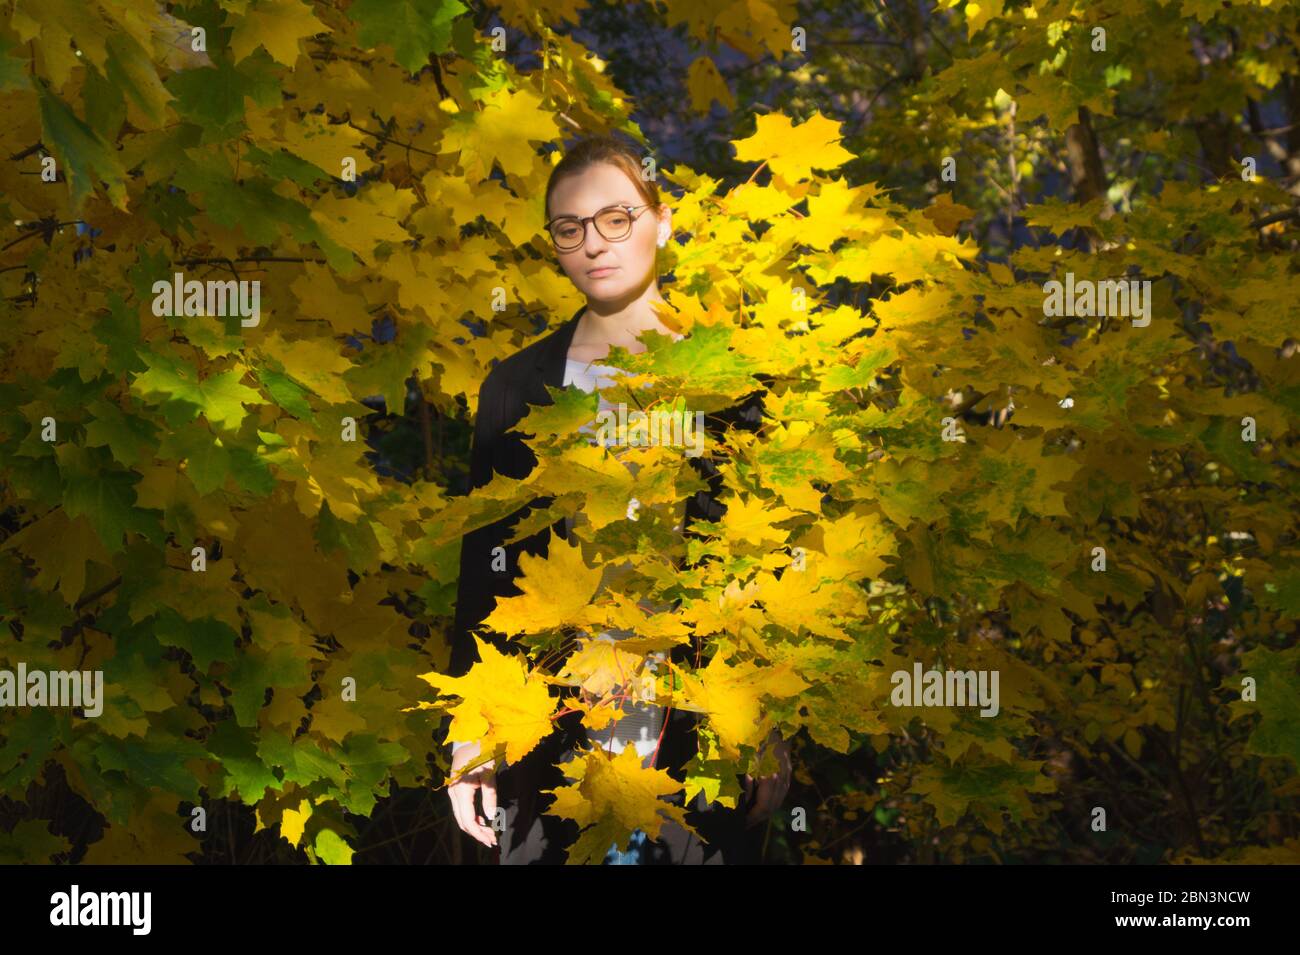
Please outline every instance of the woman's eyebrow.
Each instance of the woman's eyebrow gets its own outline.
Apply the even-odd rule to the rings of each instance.
[[[626,200],[617,200],[600,207],[595,211],[598,212],[613,206],[622,206],[627,205],[634,206],[638,203]],[[557,219],[562,218],[581,218],[574,213],[557,213],[553,218]]]

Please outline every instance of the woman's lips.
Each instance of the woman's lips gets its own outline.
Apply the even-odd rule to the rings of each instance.
[[[603,277],[617,270],[617,267],[603,267],[598,269],[588,271],[588,277],[597,278]]]

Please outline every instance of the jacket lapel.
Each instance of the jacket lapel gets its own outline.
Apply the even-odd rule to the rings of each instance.
[[[563,386],[567,353],[575,333],[577,325],[582,314],[586,309],[585,303],[568,321],[556,330],[544,347],[538,349],[534,364],[535,373],[529,382],[525,400],[530,404],[550,404],[551,400],[546,391],[546,384],[556,389]]]

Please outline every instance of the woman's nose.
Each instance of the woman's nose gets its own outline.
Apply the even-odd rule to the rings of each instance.
[[[603,250],[607,241],[595,226],[595,222],[593,221],[585,224],[585,239],[583,247],[589,251],[595,249]]]

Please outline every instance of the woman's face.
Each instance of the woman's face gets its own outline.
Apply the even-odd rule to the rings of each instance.
[[[601,162],[559,180],[552,191],[549,214],[551,218],[567,215],[580,217],[594,215],[603,208],[616,204],[634,206],[631,233],[621,240],[608,240],[597,231],[594,222],[586,223],[585,243],[571,251],[554,251],[564,272],[588,299],[614,303],[638,298],[648,285],[656,281],[655,264],[659,237],[669,235],[672,214],[665,204],[658,217],[623,169],[609,163]]]

